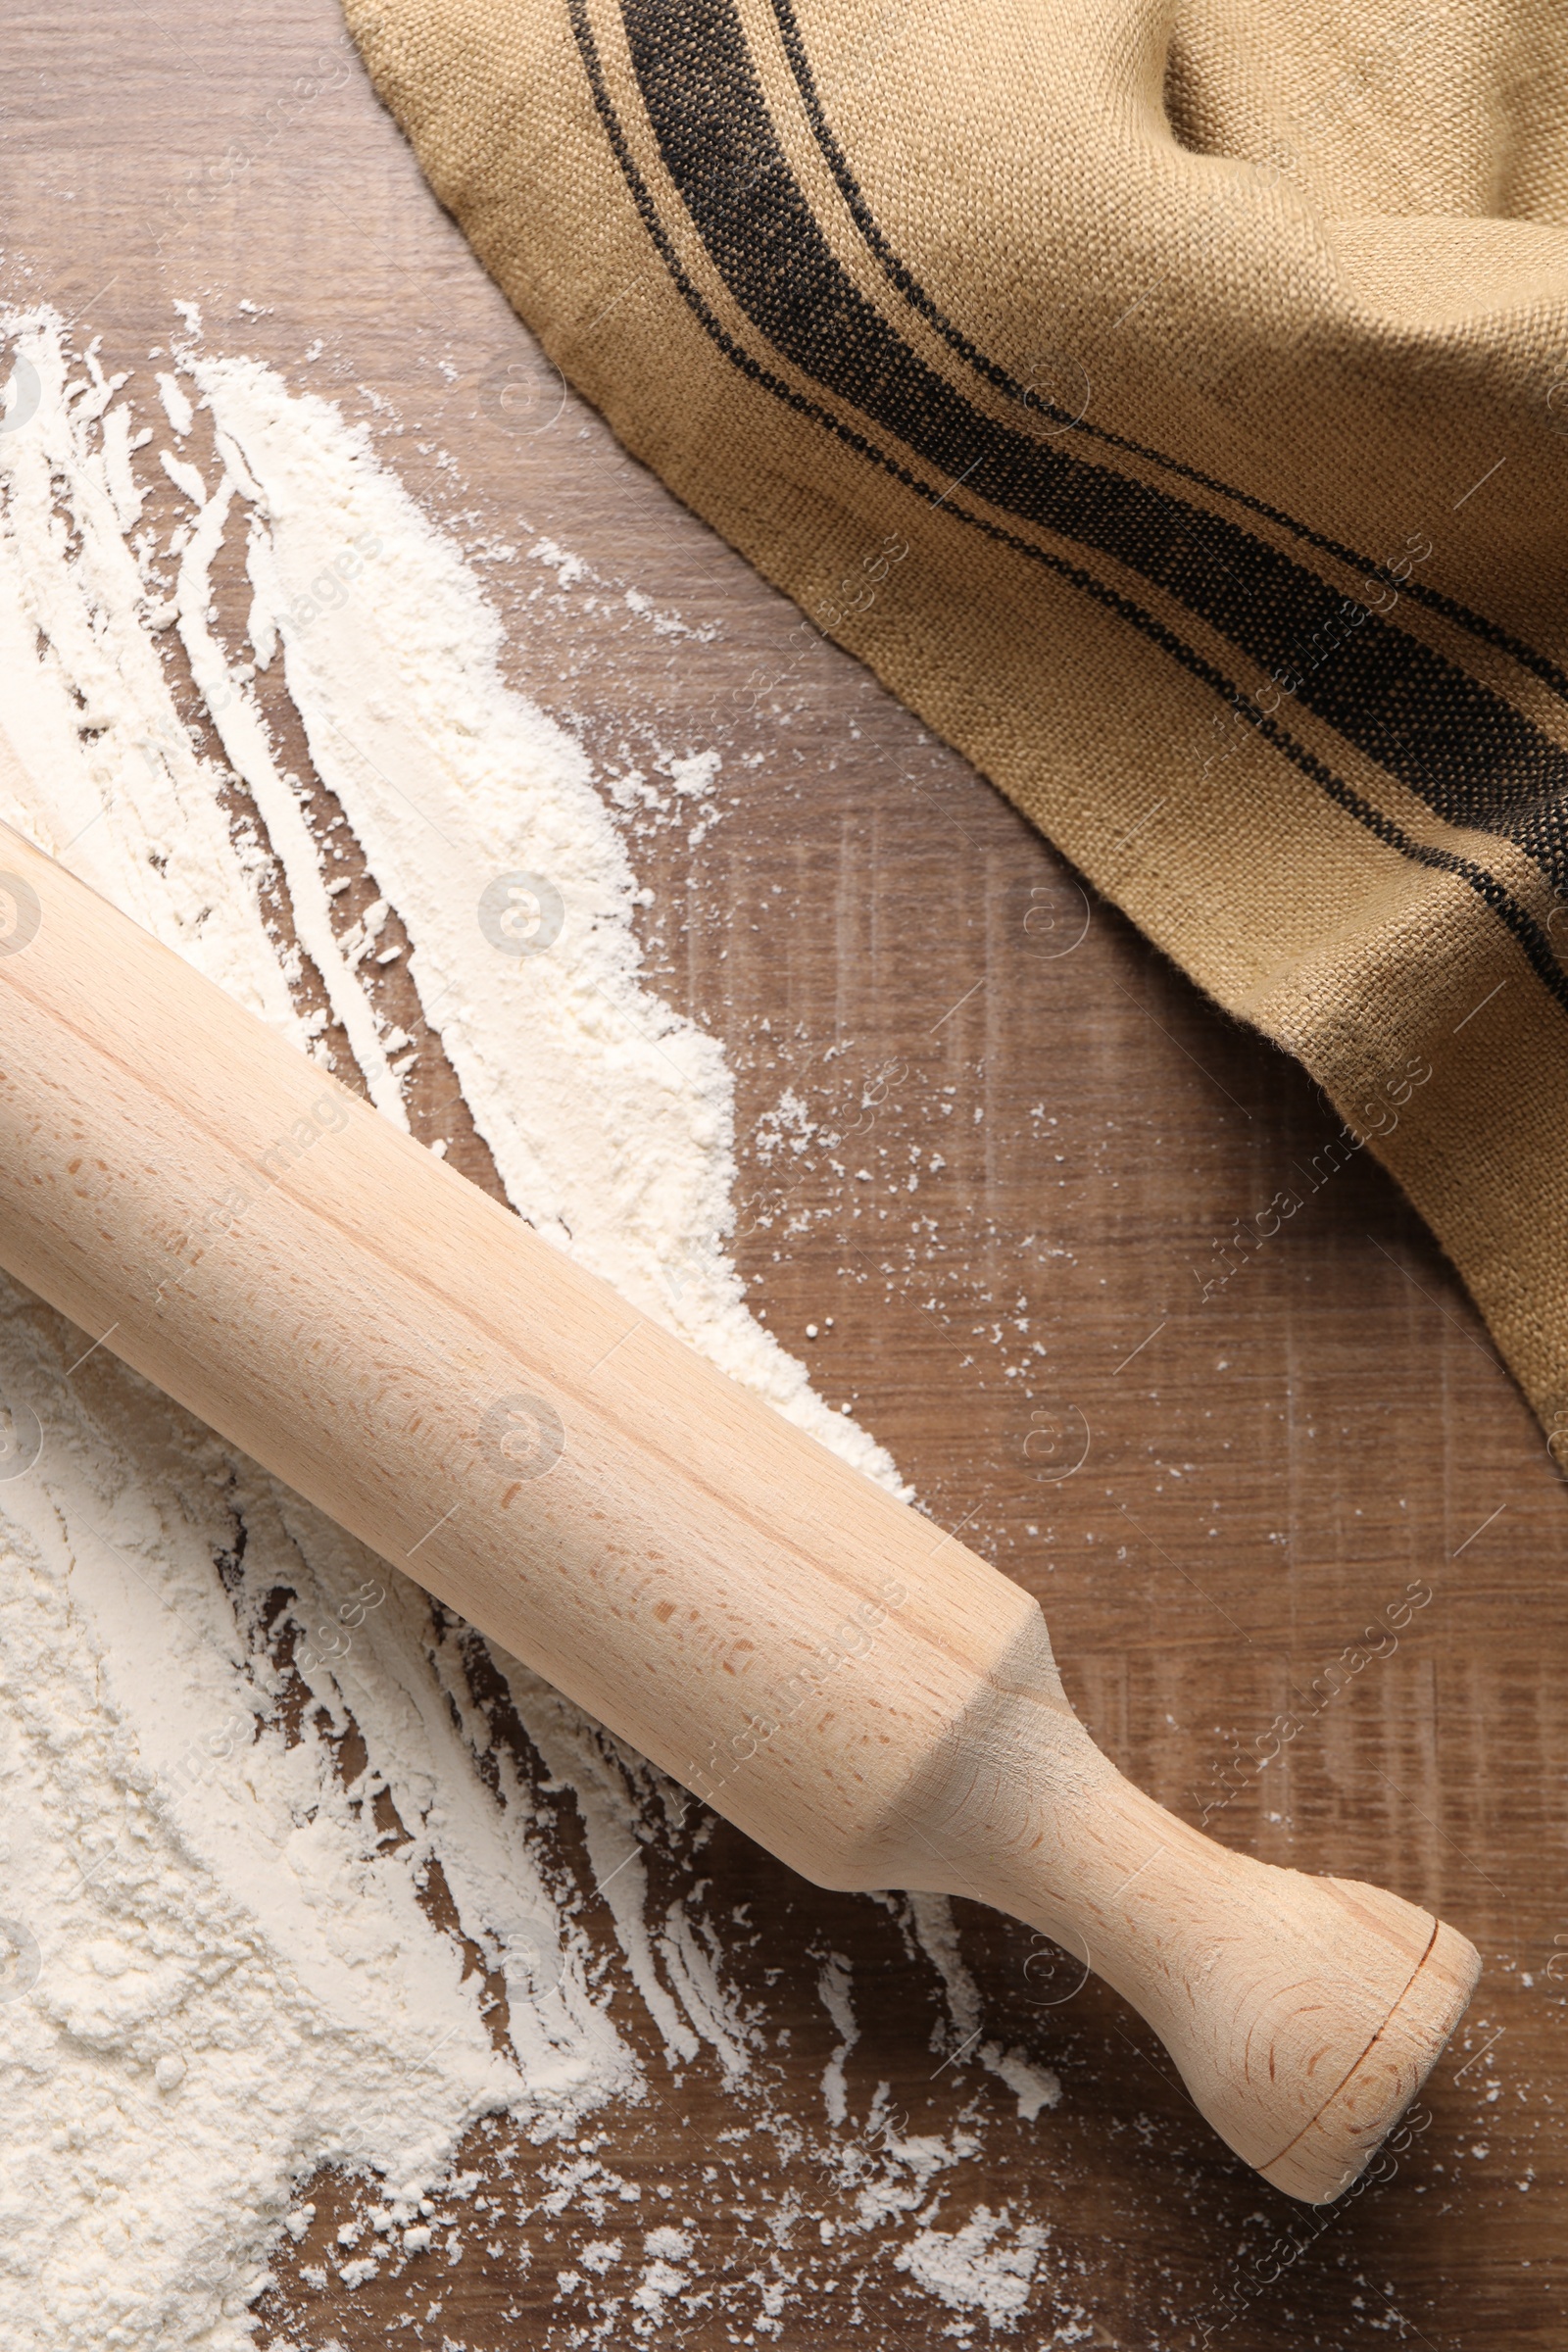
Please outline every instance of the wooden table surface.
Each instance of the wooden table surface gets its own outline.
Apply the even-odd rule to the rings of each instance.
[[[1568,2015],[1564,1494],[1540,1433],[1435,1245],[1365,1154],[1334,1175],[1224,1289],[1201,1296],[1219,1243],[1310,1166],[1339,1124],[1297,1067],[1204,1004],[972,773],[828,644],[800,656],[793,612],[626,457],[555,377],[432,201],[323,0],[151,0],[140,8],[65,0],[12,14],[3,77],[3,294],[51,301],[147,380],[178,297],[201,302],[210,346],[256,354],[379,423],[385,455],[430,509],[519,549],[486,573],[507,616],[514,679],[609,763],[717,748],[726,815],[695,852],[669,827],[633,837],[654,983],[722,1038],[737,1076],[743,1158],[740,1262],[773,1328],[888,1446],[929,1508],[1043,1599],[1070,1692],[1114,1760],[1189,1819],[1228,1787],[1211,1833],[1273,1861],[1377,1879],[1460,1925],[1486,1962],[1478,2000],[1425,2094],[1429,2122],[1388,2180],[1327,2216],[1305,2216],[1229,2158],[1196,2115],[1148,2030],[1095,1981],[1061,2000],[1020,1927],[959,1902],[955,1912],[988,2033],[1060,2075],[1061,2101],[1030,2123],[962,2039],[935,1970],[883,1905],[812,1889],[720,1824],[699,1862],[726,1958],[766,2037],[765,2099],[700,2062],[673,2076],[627,1986],[613,1992],[616,2022],[648,2058],[651,2099],[593,2119],[592,2152],[644,2188],[640,2219],[699,2217],[707,2299],[636,2324],[680,2344],[914,2345],[987,2333],[845,2227],[839,2192],[788,2149],[780,2115],[815,2129],[835,2034],[816,1988],[828,1953],[852,1962],[863,2036],[846,2063],[851,2117],[886,2082],[915,2131],[976,2118],[976,2156],[942,2177],[944,2230],[984,2206],[1047,2231],[1018,2341],[1175,2352],[1245,2278],[1256,2296],[1213,2340],[1253,2351],[1389,2341],[1480,2352],[1564,2344]],[[277,2262],[260,2341],[554,2346],[591,2340],[564,2273],[592,2228],[579,2209],[511,2220],[547,2154],[497,2123],[464,2152],[495,2198],[496,2254],[432,2278],[417,2262],[356,2291],[303,2279],[363,2187],[318,2180],[312,2230]],[[1267,1769],[1231,1764],[1413,1584],[1428,1592],[1390,1653],[1364,1663]],[[873,1101],[856,1183],[809,1144],[782,1176],[757,1126],[791,1088],[818,1122]],[[569,588],[525,552],[545,536],[587,566]],[[696,633],[657,635],[626,609],[629,586]],[[760,2290],[781,2245],[796,2282],[773,2320]],[[425,1132],[441,1080],[437,1047],[422,1058]],[[484,1149],[467,1133],[453,1157],[486,1182]]]

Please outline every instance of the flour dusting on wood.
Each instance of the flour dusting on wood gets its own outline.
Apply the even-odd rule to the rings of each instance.
[[[821,1997],[841,2039],[816,2115],[803,2123],[768,2109],[761,2024],[731,1987],[722,1937],[702,1909],[699,1827],[660,1775],[479,1638],[11,1283],[0,1284],[0,1744],[7,1795],[0,2036],[8,2104],[0,2348],[68,2341],[152,2352],[251,2344],[278,2250],[307,2240],[317,2215],[302,2186],[341,2167],[353,2206],[305,2286],[481,2260],[494,2198],[453,2163],[466,2136],[504,2117],[548,2150],[543,2207],[583,2217],[564,2298],[582,2342],[656,2334],[702,2307],[774,2336],[810,2265],[793,2258],[735,2281],[707,2277],[700,2223],[642,2209],[639,2189],[599,2161],[588,2118],[610,2101],[658,2097],[682,2067],[720,2069],[742,2115],[816,2157],[846,2222],[897,2260],[952,2332],[1015,2325],[1044,2238],[983,2208],[935,2227],[937,2179],[976,2142],[903,2132],[883,2102],[856,2123],[843,2074],[857,2033],[847,1965],[824,1955]],[[335,409],[249,360],[208,356],[188,305],[184,339],[133,392],[44,312],[0,321],[36,393],[0,430],[0,812],[166,943],[406,1125],[415,1040],[385,1009],[388,967],[402,964],[506,1197],[538,1230],[861,1469],[898,1488],[894,1465],[750,1313],[727,1246],[734,1172],[732,1085],[720,1047],[643,985],[633,925],[637,878],[579,744],[502,682],[500,625],[469,565]],[[1054,2079],[984,2037],[946,1904],[926,1896],[898,1914],[944,1981],[951,2016],[1031,2115],[1056,2097]],[[697,745],[617,797],[671,808],[696,840],[713,821],[718,751]],[[221,623],[214,575],[243,560],[249,605],[243,635]],[[315,783],[302,785],[264,691],[278,684]],[[344,922],[346,876],[368,866],[379,894]],[[653,1864],[674,1854],[686,1892],[655,1891]],[[629,1990],[648,2031],[616,2022]]]

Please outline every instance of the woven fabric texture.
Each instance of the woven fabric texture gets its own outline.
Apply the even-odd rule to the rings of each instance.
[[[435,190],[545,350],[639,458],[984,772],[1212,997],[1303,1059],[1347,1122],[1301,1191],[1367,1147],[1391,1168],[1455,1260],[1554,1446],[1568,1453],[1568,11],[1545,0],[1408,0],[1331,12],[1278,0],[348,0],[349,24]]]

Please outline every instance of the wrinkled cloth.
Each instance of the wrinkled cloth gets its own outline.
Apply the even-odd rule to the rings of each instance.
[[[1568,11],[1533,0],[1403,0],[1336,15],[1278,0],[348,0],[349,24],[436,192],[548,354],[637,456],[999,787],[1215,1000],[1302,1058],[1347,1123],[1328,1159],[1369,1147],[1391,1169],[1456,1263],[1554,1445],[1568,1454]]]

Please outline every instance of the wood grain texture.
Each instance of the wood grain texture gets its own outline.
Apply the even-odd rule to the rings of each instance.
[[[175,297],[201,300],[213,342],[267,357],[364,414],[360,385],[394,404],[384,448],[418,495],[517,552],[488,569],[510,627],[514,676],[612,766],[715,744],[740,805],[696,853],[668,830],[635,841],[657,985],[722,1038],[738,1074],[748,1159],[739,1251],[770,1323],[889,1446],[934,1513],[1044,1599],[1068,1690],[1102,1748],[1144,1788],[1245,1853],[1379,1881],[1461,1926],[1487,1964],[1476,2005],[1425,2097],[1432,2121],[1387,2178],[1316,2230],[1217,2152],[1143,2026],[1096,1985],[1046,2004],[1027,1932],[960,1902],[961,1942],[992,2031],[1061,2074],[1062,2104],[1026,2125],[955,2032],[933,2049],[934,1973],[875,1905],[811,1889],[723,1828],[695,1861],[715,1915],[743,1914],[776,2100],[811,2116],[835,2037],[814,1990],[824,1952],[854,1962],[864,2031],[846,2067],[855,2116],[885,2081],[914,2126],[942,2130],[979,2101],[989,2125],[975,2161],[948,2179],[945,2227],[983,2203],[1047,2223],[1048,2247],[1019,2337],[1175,2352],[1245,2296],[1220,2342],[1555,2348],[1563,2339],[1565,1829],[1563,1494],[1539,1434],[1439,1255],[1365,1155],[1316,1179],[1335,1122],[1295,1068],[1206,1008],[974,778],[832,650],[792,635],[797,617],[643,475],[562,391],[431,202],[401,143],[342,50],[326,0],[271,0],[240,21],[207,0],[135,14],[73,5],[12,18],[5,74],[5,295],[52,299],[127,366],[170,337]],[[703,2215],[714,2299],[670,2329],[703,2352],[747,2336],[781,2226],[802,2282],[770,2341],[808,2348],[926,2342],[949,2318],[887,2266],[869,2276],[833,2197],[712,2066],[672,2077],[649,2048],[655,2100],[596,2124],[594,2155],[642,2186],[645,2211]],[[475,2351],[574,2340],[568,2270],[588,2225],[543,2208],[540,2152],[495,2129],[466,2152],[495,2203],[495,2256],[435,2278],[309,2287],[350,2190],[318,2182],[314,2227],[284,2265],[268,2325],[305,2346],[458,2341]],[[760,1121],[790,1087],[815,1120],[875,1096],[845,1178],[809,1143],[782,1176]],[[1305,1694],[1415,1581],[1433,1593],[1397,1642],[1320,1706]],[[1204,1301],[1217,1247],[1290,1186],[1304,1206]],[[429,1056],[416,1110],[479,1182],[488,1170]],[[567,591],[526,552],[544,534],[582,557],[592,576]],[[657,636],[624,608],[629,586],[701,634]],[[1264,1764],[1270,1725],[1294,1712],[1300,1732]],[[649,2049],[629,2001],[616,2022]]]
[[[955,1538],[856,1471],[566,1258],[7,825],[1,825],[0,1263],[111,1350],[817,1886],[964,1894],[1000,1907],[1084,1958],[1153,2026],[1202,2115],[1273,2184],[1315,2204],[1340,2195],[1407,2108],[1469,2000],[1479,1962],[1461,1936],[1385,1890],[1261,1864],[1205,1839],[1134,1788],[1102,1758],[1066,1702],[1038,1603]]]

